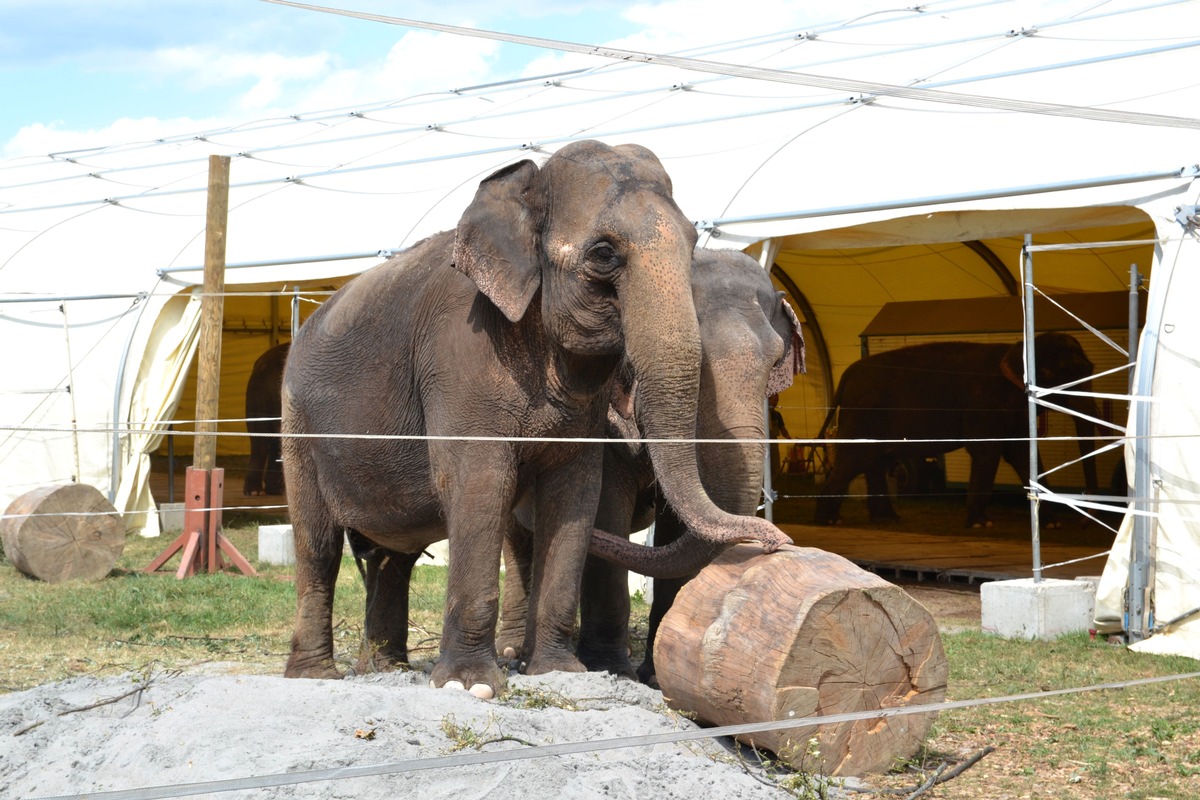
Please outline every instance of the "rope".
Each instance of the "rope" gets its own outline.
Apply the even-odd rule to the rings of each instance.
[[[34,800],[150,800],[285,786],[322,781],[338,781],[356,778],[477,765],[484,765],[629,748],[642,748],[665,744],[819,725],[837,724],[1027,701],[1088,692],[1128,688],[1198,678],[1200,671],[1155,677],[990,698],[984,698],[765,722],[760,722],[593,741],[571,742],[489,753],[483,752],[285,773],[211,781],[39,798]]]

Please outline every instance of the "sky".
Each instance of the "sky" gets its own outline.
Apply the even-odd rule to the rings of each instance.
[[[339,108],[560,70],[586,57],[353,19],[252,0],[0,0],[0,159],[147,139],[288,114]],[[836,5],[818,0],[651,0],[640,2],[613,0],[506,0],[327,0],[317,5],[591,44],[607,44],[651,52],[665,52],[847,17],[866,7],[888,7],[884,0],[844,0]]]

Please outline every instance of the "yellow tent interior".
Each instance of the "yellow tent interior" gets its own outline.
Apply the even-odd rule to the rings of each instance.
[[[1112,299],[1128,292],[1131,263],[1149,280],[1153,256],[1154,224],[1145,212],[1130,206],[946,211],[797,234],[778,239],[771,273],[778,287],[787,292],[804,325],[809,370],[777,399],[789,433],[796,438],[815,437],[824,421],[836,383],[847,366],[863,354],[934,338],[1015,341],[1021,338],[1022,318],[1009,312],[1003,325],[988,322],[968,308],[965,317],[960,302],[978,298],[1013,298],[1021,295],[1020,255],[1027,233],[1035,245],[1105,243],[1105,247],[1036,253],[1034,282],[1040,291],[1054,297],[1106,293],[1106,318],[1085,323],[1102,328],[1119,346],[1126,346],[1127,319],[1112,311]],[[225,301],[221,364],[220,413],[219,463],[226,466],[228,486],[240,494],[241,472],[250,444],[243,425],[245,388],[255,359],[275,343],[290,340],[293,292],[299,289],[301,321],[320,301],[352,275],[298,285],[231,286]],[[1037,329],[1070,327],[1101,371],[1123,364],[1127,356],[1078,326],[1039,310]],[[186,434],[195,411],[195,360],[174,415],[178,432]],[[913,301],[925,301],[910,331],[895,326],[896,310]],[[1097,381],[1096,390],[1125,394],[1128,375],[1122,370]],[[174,436],[176,459],[190,464],[191,436]],[[1097,468],[1103,483],[1119,456],[1110,452]],[[1123,404],[1106,410],[1121,425],[1126,412]],[[1065,419],[1053,423],[1067,436],[1071,431]],[[751,255],[760,256],[762,244],[747,248]],[[886,307],[894,320],[877,319]],[[165,440],[156,455],[168,452]]]

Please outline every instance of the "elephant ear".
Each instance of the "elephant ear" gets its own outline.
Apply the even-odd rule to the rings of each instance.
[[[453,253],[454,266],[470,278],[510,322],[519,322],[540,285],[541,276],[536,249],[537,215],[530,206],[531,186],[539,171],[532,161],[523,160],[498,171],[481,182],[474,199],[458,222]]]
[[[1024,342],[1016,342],[1009,346],[1002,357],[1000,364],[1000,373],[1023,393],[1027,390],[1023,376],[1024,372]]]
[[[782,292],[778,292],[777,299],[788,322],[790,336],[785,337],[785,350],[783,355],[773,367],[769,376],[766,393],[769,396],[776,394],[791,386],[795,375],[806,372],[806,356],[805,345],[798,317]]]

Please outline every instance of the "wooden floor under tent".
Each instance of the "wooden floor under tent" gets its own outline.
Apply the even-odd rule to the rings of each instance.
[[[1028,506],[1020,492],[1001,492],[988,509],[994,528],[964,530],[965,498],[962,492],[897,499],[896,510],[903,518],[900,523],[875,525],[867,520],[864,501],[856,497],[846,501],[842,508],[843,526],[812,526],[813,494],[801,492],[788,495],[775,504],[774,520],[799,545],[819,548],[838,554],[888,580],[907,583],[915,580],[971,587],[990,580],[1032,577],[1032,557]],[[1044,530],[1041,539],[1042,564],[1047,565],[1075,562],[1045,569],[1044,577],[1071,578],[1100,575],[1114,534],[1106,527],[1065,512],[1062,528]],[[218,459],[218,465],[226,470],[224,511],[225,524],[273,524],[287,519],[286,496],[243,496],[244,458]],[[150,484],[157,503],[169,502],[167,460],[155,458]],[[175,459],[174,502],[184,502],[184,475],[190,460]]]
[[[931,581],[961,585],[973,585],[991,580],[1032,577],[1032,547],[1030,539],[996,538],[984,530],[937,534],[843,527],[822,527],[779,523],[798,545],[834,552],[864,568],[896,582]],[[1043,577],[1070,579],[1101,574],[1105,561],[1103,557],[1087,558],[1106,551],[1104,547],[1043,541],[1041,545],[1042,564],[1050,565],[1068,561],[1076,562],[1044,569]]]

